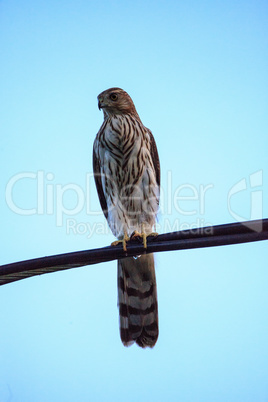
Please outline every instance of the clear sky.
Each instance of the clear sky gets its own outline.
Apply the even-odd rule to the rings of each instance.
[[[1,94],[1,264],[38,257],[105,246],[114,240],[102,215],[92,177],[92,145],[103,118],[97,107],[97,94],[112,86],[122,87],[132,96],[143,123],[153,131],[161,160],[162,197],[158,228],[161,232],[267,217],[268,81],[268,6],[266,1],[171,1],[64,1],[2,0],[0,4]],[[112,262],[35,277],[3,286],[0,290],[0,400],[5,402],[104,401],[249,401],[268,401],[268,290],[267,241],[249,244],[156,254],[156,269],[158,288],[160,331],[158,343],[153,350],[143,350],[135,346],[124,348],[120,341],[118,325],[116,262]]]

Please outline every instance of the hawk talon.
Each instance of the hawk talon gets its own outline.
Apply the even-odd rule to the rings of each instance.
[[[149,237],[156,237],[160,234],[156,232],[151,232],[151,233],[146,236]]]

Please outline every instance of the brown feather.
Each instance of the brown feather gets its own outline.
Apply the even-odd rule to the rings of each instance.
[[[105,196],[103,190],[101,179],[101,172],[99,162],[93,148],[93,170],[95,183],[97,191],[97,192],[101,206],[101,207],[106,219],[108,218],[108,210]]]

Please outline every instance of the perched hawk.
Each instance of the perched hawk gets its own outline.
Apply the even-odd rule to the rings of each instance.
[[[142,124],[131,97],[123,90],[119,88],[111,88],[101,93],[98,97],[98,105],[104,114],[104,121],[95,139],[93,149],[93,165],[95,181],[101,206],[110,228],[114,235],[125,245],[130,236],[140,235],[145,239],[151,233],[154,226],[159,205],[160,179],[160,164],[156,144],[151,131]],[[158,337],[158,315],[156,283],[153,254],[134,257],[118,260],[118,299],[120,318],[120,333],[123,344],[129,346],[135,342],[142,347],[154,347]]]

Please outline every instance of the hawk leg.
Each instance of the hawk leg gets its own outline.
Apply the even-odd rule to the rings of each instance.
[[[126,244],[128,240],[129,242],[130,238],[125,231],[124,236],[122,240],[118,240],[111,243],[111,246],[116,246],[121,243],[122,243],[123,247],[123,249],[126,253],[127,249]]]

